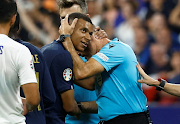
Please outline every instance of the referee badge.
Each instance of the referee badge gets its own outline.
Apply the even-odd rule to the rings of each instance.
[[[95,54],[104,61],[106,62],[110,59],[104,54],[99,52]]]
[[[70,81],[72,77],[72,70],[70,68],[66,68],[68,69],[65,69],[63,73],[63,77],[65,81]]]

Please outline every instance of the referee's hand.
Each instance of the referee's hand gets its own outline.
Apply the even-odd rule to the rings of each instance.
[[[94,35],[93,36],[98,39],[108,38],[107,37],[107,33],[98,26],[97,26],[94,31],[93,33]]]
[[[139,63],[136,65],[136,66],[139,72],[143,78],[143,79],[137,81],[140,83],[144,83],[150,86],[159,86],[160,82],[159,84],[159,81],[154,79],[147,75],[141,67]]]
[[[69,15],[67,14],[64,20],[63,18],[61,21],[61,26],[59,28],[59,34],[62,35],[60,34],[71,35],[73,33],[75,26],[78,20],[77,18],[74,19],[71,25],[69,25],[68,20]]]

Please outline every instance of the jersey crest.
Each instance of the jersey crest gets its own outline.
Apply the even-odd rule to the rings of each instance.
[[[109,44],[109,49],[115,46],[114,44]]]
[[[72,70],[70,68],[66,68],[68,69],[65,69],[63,73],[63,77],[65,81],[70,81],[72,77]]]

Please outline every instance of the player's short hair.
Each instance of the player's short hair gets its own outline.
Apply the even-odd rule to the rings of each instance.
[[[68,21],[69,23],[75,19],[75,18],[82,19],[92,24],[93,25],[92,21],[91,20],[87,15],[80,13],[73,13],[69,15]]]
[[[58,7],[59,5],[59,10],[65,8],[69,8],[73,6],[75,4],[79,5],[83,13],[86,14],[87,12],[87,4],[86,0],[56,0]]]
[[[13,16],[17,13],[17,6],[15,0],[1,0],[0,3],[0,23],[5,23],[10,21]]]

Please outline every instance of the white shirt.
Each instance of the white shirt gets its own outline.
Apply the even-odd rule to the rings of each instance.
[[[31,54],[28,48],[23,45],[19,43],[18,43],[7,36],[3,34],[0,34],[0,124],[25,124],[25,118],[22,114],[23,112],[22,103],[20,95],[20,86],[29,83],[37,83],[36,77],[35,75],[33,62]]]

